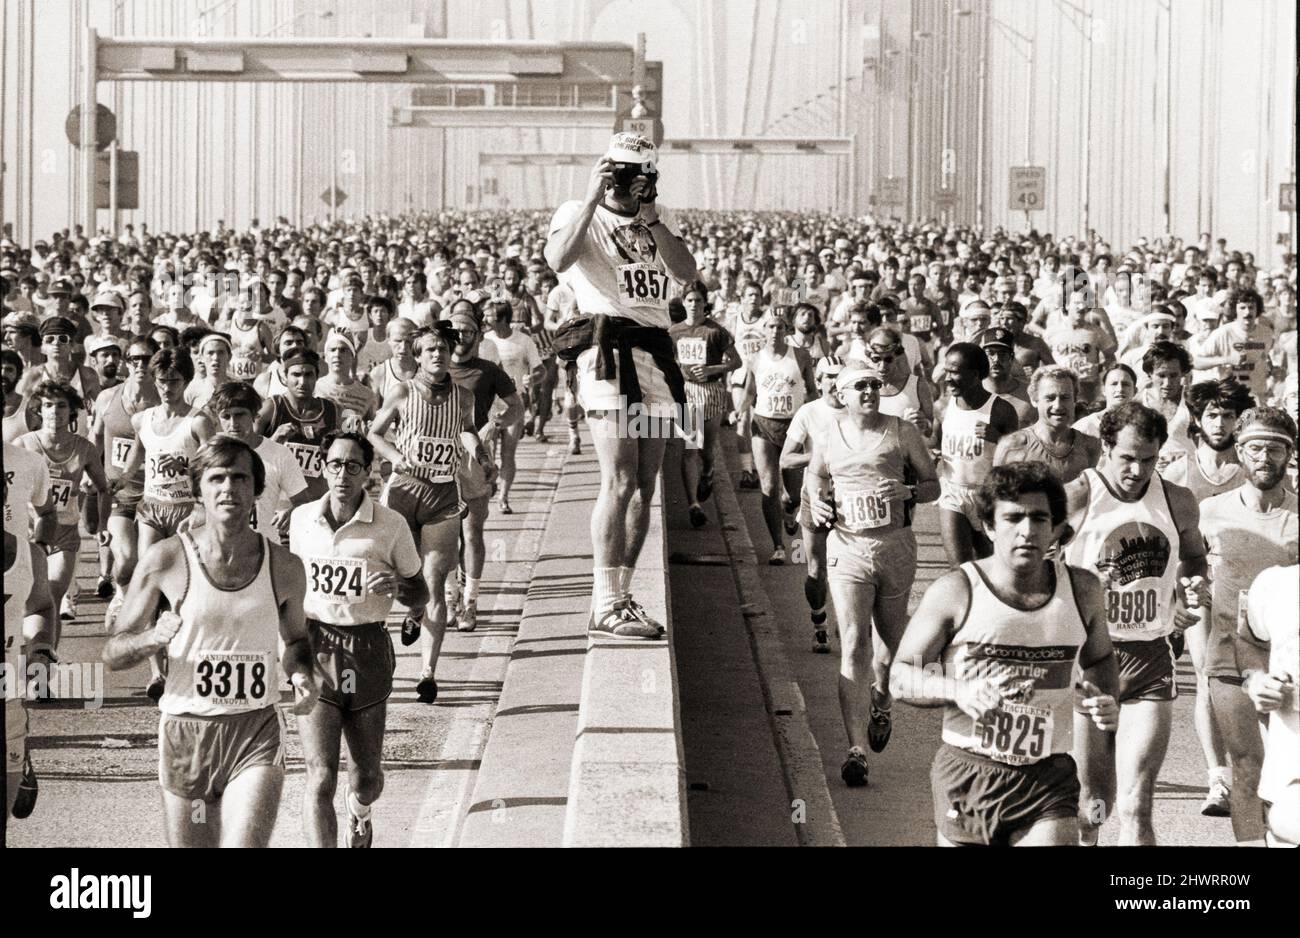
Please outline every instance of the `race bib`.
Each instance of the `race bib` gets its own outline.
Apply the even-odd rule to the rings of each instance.
[[[289,442],[284,444],[294,456],[305,478],[318,478],[322,476],[322,469],[324,458],[319,446],[315,444]]]
[[[134,441],[131,437],[112,437],[110,441],[110,463],[113,468],[120,470],[126,470],[128,460]]]
[[[677,352],[679,364],[684,365],[706,365],[707,353],[706,340],[702,337],[687,337],[678,339],[677,344]]]
[[[616,276],[620,300],[629,305],[665,308],[669,297],[670,282],[668,276],[653,265],[644,263],[618,265]]]
[[[889,525],[892,521],[892,501],[883,499],[871,492],[860,490],[852,490],[839,493],[838,510],[842,522],[849,530],[857,532],[873,529]]]
[[[259,375],[261,368],[261,362],[255,357],[237,357],[231,359],[228,369],[229,376],[236,380],[245,382],[254,380]]]
[[[194,669],[194,695],[214,705],[241,710],[256,710],[268,706],[275,681],[274,657],[273,652],[199,651]]]
[[[1054,721],[1051,710],[1030,705],[1003,701],[997,709],[975,724],[978,745],[975,751],[997,761],[1012,765],[1023,765],[1036,762],[1051,754]]]
[[[454,439],[427,437],[416,438],[414,463],[419,467],[433,471],[433,482],[449,482],[455,479],[455,460],[457,443]]]
[[[366,584],[368,573],[365,559],[341,557],[317,557],[307,558],[308,589],[316,597],[329,603],[354,604],[363,602],[369,596]]]
[[[164,501],[185,501],[194,498],[189,474],[188,457],[182,453],[147,454],[147,464],[145,496],[149,498]]]
[[[56,510],[60,523],[76,522],[78,515],[76,501],[73,497],[73,484],[71,480],[59,478],[51,478],[50,499]]]
[[[1158,589],[1154,586],[1142,586],[1122,588],[1114,588],[1108,585],[1106,591],[1106,615],[1108,627],[1113,631],[1120,632],[1131,631],[1140,632],[1157,627],[1161,624],[1160,606]]]
[[[984,439],[973,435],[949,435],[945,434],[942,439],[943,456],[957,460],[970,460],[980,458],[984,452]]]
[[[933,327],[932,319],[930,315],[926,314],[924,315],[912,315],[909,319],[911,332],[929,332]]]
[[[794,399],[792,394],[787,394],[764,392],[765,412],[776,418],[785,418],[792,417],[794,413]]]
[[[746,336],[741,339],[739,345],[739,350],[743,358],[747,360],[755,355],[762,349],[765,344],[765,339],[760,335],[754,336]]]

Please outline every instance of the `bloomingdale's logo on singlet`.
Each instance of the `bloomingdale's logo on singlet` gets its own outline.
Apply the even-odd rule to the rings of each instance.
[[[1166,570],[1171,553],[1171,546],[1167,538],[1158,528],[1143,522],[1127,522],[1113,529],[1105,539],[1097,564],[1098,571],[1107,579],[1119,586],[1149,577],[1160,577]]]

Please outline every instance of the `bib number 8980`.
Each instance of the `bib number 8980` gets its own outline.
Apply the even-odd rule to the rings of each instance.
[[[1156,589],[1145,589],[1134,592],[1107,591],[1107,624],[1131,628],[1138,628],[1155,622],[1158,615],[1158,603]]]

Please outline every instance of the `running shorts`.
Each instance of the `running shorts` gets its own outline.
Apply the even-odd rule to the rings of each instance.
[[[624,401],[617,374],[598,380],[595,375],[598,348],[592,347],[581,353],[577,359],[578,401],[587,412],[598,411],[619,411],[624,409]],[[647,351],[634,347],[632,354],[645,407],[663,407],[665,415],[676,410],[676,405],[663,373]]]
[[[917,562],[917,543],[912,528],[906,527],[893,530],[883,535],[850,535],[833,528],[827,535],[827,580],[874,586],[878,599],[892,599],[909,594],[916,576]]]
[[[381,497],[381,503],[402,515],[407,522],[417,546],[421,543],[420,532],[424,526],[459,517],[461,509],[456,482],[431,483],[400,473],[394,473],[389,479]]]
[[[396,661],[395,650],[384,621],[340,627],[308,617],[307,624],[313,655],[315,676],[320,690],[320,700],[347,712],[360,711],[384,701],[391,695]]]
[[[124,517],[130,519],[136,518],[139,506],[143,499],[143,484],[127,483],[112,496],[111,517]]]
[[[688,404],[696,411],[700,420],[707,421],[725,416],[733,407],[729,391],[724,381],[698,383],[690,381],[685,382],[685,391]]]
[[[229,784],[243,771],[260,766],[285,767],[283,716],[275,705],[250,712],[226,715],[202,716],[162,714],[159,727],[159,779],[164,790],[180,797],[211,802],[221,798]]]
[[[752,435],[765,440],[779,450],[784,447],[787,434],[792,421],[788,419],[770,418],[754,414],[751,422]]]
[[[1175,675],[1175,657],[1170,635],[1154,639],[1135,641],[1112,641],[1119,672],[1120,683],[1117,701],[1121,703],[1140,700],[1171,701],[1177,698]]]
[[[944,743],[936,753],[930,773],[936,825],[940,834],[951,843],[962,845],[1008,846],[1012,834],[1050,818],[1077,818],[1081,790],[1075,762],[1069,753],[1056,753],[1038,762],[1021,766],[1007,765]]]
[[[956,484],[940,479],[941,493],[936,505],[941,509],[964,515],[976,533],[983,534],[983,523],[980,517],[976,495],[979,487]]]
[[[182,521],[189,517],[193,509],[193,503],[174,504],[154,501],[143,497],[136,510],[137,522],[152,527],[164,537],[175,536]]]
[[[81,541],[80,529],[78,524],[68,524],[54,523],[51,540],[43,546],[48,557],[61,552],[76,554],[80,551]]]

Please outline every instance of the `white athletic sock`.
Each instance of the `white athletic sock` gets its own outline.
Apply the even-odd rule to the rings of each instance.
[[[741,467],[743,471],[754,471],[754,462],[752,453],[747,452],[745,453],[741,453],[739,457]]]
[[[593,569],[593,610],[597,619],[610,610],[621,597],[621,568],[615,567],[599,567]]]
[[[371,805],[363,804],[359,801],[353,791],[349,790],[347,794],[347,803],[349,811],[352,815],[361,819],[365,819],[369,817],[371,813]]]
[[[468,603],[477,601],[480,580],[477,578],[466,576],[465,580],[464,595],[464,601]]]
[[[1208,770],[1209,783],[1213,784],[1216,780],[1220,780],[1231,789],[1232,781],[1232,770],[1230,766],[1224,766]]]
[[[618,568],[620,575],[620,587],[619,594],[621,599],[626,600],[631,598],[630,587],[634,568],[625,566]]]

